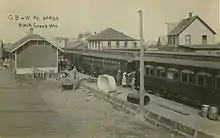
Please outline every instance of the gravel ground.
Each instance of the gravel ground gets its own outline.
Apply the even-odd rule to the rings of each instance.
[[[151,124],[144,123],[138,119],[139,117],[126,114],[121,111],[118,111],[109,104],[101,101],[91,95],[92,96],[86,96],[90,92],[80,89],[73,91],[58,91],[56,82],[52,81],[45,82],[37,82],[40,90],[39,92],[42,97],[54,110],[58,111],[61,116],[65,118],[69,122],[70,122],[73,127],[75,133],[74,133],[77,137],[86,138],[146,138],[168,138],[172,137],[169,134],[149,125]]]

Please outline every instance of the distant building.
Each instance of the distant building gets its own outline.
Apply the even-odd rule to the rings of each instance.
[[[69,40],[69,38],[63,37],[55,37],[52,41],[60,48],[64,48]]]
[[[135,39],[123,33],[111,28],[108,28],[96,34],[87,39],[88,41],[88,49],[100,50],[105,49],[134,49],[139,47],[139,45],[138,40]]]
[[[49,42],[49,41],[39,35],[33,33],[33,30],[31,30],[29,35],[26,36],[21,39],[15,43],[10,47],[10,50],[8,47],[7,51],[10,51],[10,59],[12,71],[17,74],[32,74],[33,72],[33,68],[35,68],[46,71],[52,70],[50,71],[58,72],[58,54],[59,52],[63,52],[63,50]]]
[[[187,45],[185,46],[194,45],[213,45],[214,43],[214,37],[216,34],[216,32],[203,20],[198,16],[192,16],[192,13],[189,13],[189,17],[185,19],[182,19],[177,25],[173,24],[169,26],[170,28],[169,30],[168,28],[168,44],[171,45],[183,45],[181,46]],[[173,26],[173,29],[170,29],[172,28]]]

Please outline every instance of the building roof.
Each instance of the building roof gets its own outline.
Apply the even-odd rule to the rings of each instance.
[[[68,41],[70,39],[66,37],[56,37],[53,39],[57,40],[61,40]]]
[[[29,41],[32,40],[43,40],[47,41],[53,45],[55,47],[62,51],[63,51],[63,50],[59,48],[47,40],[43,37],[37,34],[30,34],[32,35],[28,35],[24,37],[18,41],[13,44],[10,49],[10,51],[11,53],[15,51],[19,48],[23,46],[23,44],[24,44]]]
[[[107,41],[110,40],[114,40],[118,41],[116,40],[121,41],[119,40],[123,41],[127,40],[128,41],[132,41],[137,40],[123,33],[111,28],[108,28],[106,29],[95,35],[94,35],[87,39],[88,40],[96,40],[94,41],[99,40],[105,41],[106,39]]]
[[[191,49],[198,50],[220,50],[220,45],[177,45],[180,47]]]
[[[190,18],[183,19],[178,23],[176,27],[174,27],[174,29],[168,33],[168,36],[178,35],[184,31],[187,27],[197,19],[201,21],[201,23],[203,23],[213,34],[217,34],[216,33],[208,24],[206,24],[204,20],[203,20],[198,16],[194,16]]]
[[[81,49],[79,48],[83,49],[87,47],[87,42],[82,40],[77,40],[75,41],[71,41],[67,42],[65,48],[68,49],[76,49],[74,48]]]

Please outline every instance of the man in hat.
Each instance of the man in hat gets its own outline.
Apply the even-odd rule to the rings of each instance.
[[[117,86],[121,86],[122,78],[121,70],[118,70],[118,72],[116,76],[116,82]]]

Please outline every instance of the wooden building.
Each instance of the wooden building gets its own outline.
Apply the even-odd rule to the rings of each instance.
[[[32,32],[12,45],[10,52],[11,53],[10,60],[11,68],[14,73],[19,74],[29,74],[33,73],[33,69],[38,69],[44,71],[51,71],[58,72],[58,56],[59,52],[63,52],[63,50],[52,44],[47,40],[39,35],[35,34],[31,31]]]

